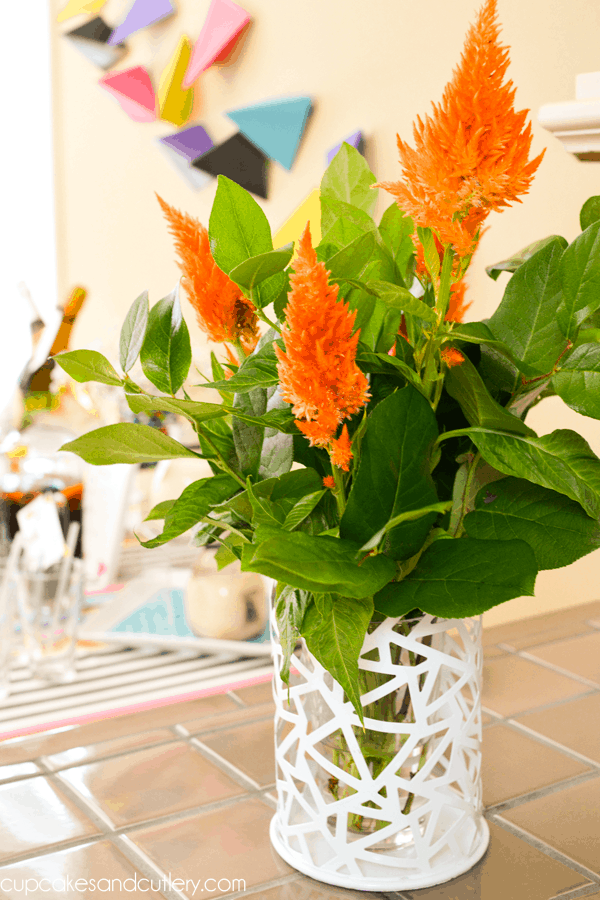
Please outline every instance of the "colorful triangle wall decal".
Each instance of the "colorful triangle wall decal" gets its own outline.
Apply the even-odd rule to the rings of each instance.
[[[170,15],[175,11],[171,0],[135,0],[122,23],[116,27],[108,42],[110,44],[119,43],[131,34],[157,22]]]
[[[215,176],[223,174],[249,191],[263,198],[267,199],[267,171],[268,159],[256,146],[245,138],[241,133],[237,133],[223,143],[214,147],[199,158],[193,161],[192,165],[209,174]]]
[[[185,88],[192,85],[202,72],[209,67],[227,48],[252,17],[247,12],[231,0],[212,0],[205,23],[195,44],[189,66],[183,84]]]
[[[189,62],[192,48],[188,36],[182,35],[175,51],[169,63],[160,76],[157,94],[159,113],[161,118],[177,126],[183,125],[188,120],[192,110],[193,102],[193,88],[184,89],[181,84]]]
[[[293,241],[296,242],[302,234],[308,221],[309,223],[313,246],[317,246],[321,240],[321,221],[320,190],[317,188],[309,195],[274,235],[273,241],[276,248]]]
[[[63,8],[59,13],[57,17],[57,22],[62,22],[74,16],[84,13],[92,14],[99,11],[105,4],[107,0],[68,0],[67,4]]]
[[[164,142],[166,139],[158,139],[156,143],[169,162],[184,179],[192,189],[198,191],[208,186],[212,180],[210,176],[196,167],[192,166],[189,162],[172,147]]]
[[[203,126],[196,125],[189,128],[179,131],[172,135],[160,139],[160,142],[187,160],[191,163],[202,155],[207,152],[214,146],[212,141]]]
[[[293,97],[291,98],[277,99],[238,109],[228,113],[228,117],[237,124],[242,133],[270,158],[276,160],[289,170],[293,164],[312,104],[310,97]]]
[[[358,150],[362,154],[364,150],[364,139],[362,131],[358,130],[331,149],[327,153],[327,164],[329,164],[341,148],[342,143],[346,143]]]
[[[69,38],[73,45],[78,49],[91,61],[103,69],[109,69],[119,61],[127,51],[124,44],[109,46],[107,42],[112,32],[111,28],[105,23],[100,16],[90,20],[79,27],[69,32],[65,36]]]
[[[101,78],[99,84],[114,95],[126,113],[134,120],[143,122],[156,121],[156,100],[149,74],[143,66],[137,66]]]

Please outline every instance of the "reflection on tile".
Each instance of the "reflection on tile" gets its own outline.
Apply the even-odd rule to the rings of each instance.
[[[567,676],[556,673],[527,660],[514,656],[508,656],[484,662],[482,704],[493,711],[505,716],[512,715],[585,692],[585,686],[571,679]]]
[[[82,794],[95,800],[115,825],[119,826],[189,809],[244,793],[242,788],[214,765],[184,743],[174,742],[167,745],[128,753],[116,758],[61,771],[61,776]]]
[[[0,787],[0,861],[43,847],[47,847],[61,842],[98,834],[98,830],[88,818],[65,796],[41,775],[25,781],[6,784]]]
[[[54,770],[119,753],[167,741],[173,741],[174,735],[169,729],[158,729],[153,731],[149,731],[95,743],[85,746],[74,747],[59,753],[46,757],[45,762]]]
[[[483,798],[486,807],[554,783],[590,770],[588,767],[506,726],[495,725],[486,729],[483,736],[482,760],[483,764]]]
[[[547,900],[557,893],[588,883],[588,879],[515,837],[494,823],[490,822],[491,841],[486,854],[469,872],[440,886],[418,890],[403,891],[402,895],[408,900]]]
[[[362,891],[347,890],[319,883],[305,876],[301,876],[299,879],[270,889],[260,891],[260,900],[381,900],[385,895]],[[248,896],[248,900],[257,900],[259,893]]]
[[[30,775],[40,774],[41,772],[40,768],[33,762],[22,762],[24,763],[11,764],[13,765],[0,766],[0,783]]]
[[[587,867],[596,874],[600,876],[600,777],[594,779],[503,812],[502,817],[518,825],[556,849]]]
[[[216,890],[210,892],[210,897],[217,897],[257,885],[294,872],[272,849],[269,839],[269,823],[274,811],[258,800],[254,798],[238,802],[235,806],[195,815],[160,826],[150,826],[129,833],[129,838],[136,844],[162,869],[176,873],[179,879],[216,879]]]
[[[109,716],[83,725],[69,725],[48,731],[0,742],[0,757],[3,763],[21,762],[41,756],[56,754],[76,746],[83,746],[126,735],[163,727],[192,719],[239,709],[233,700],[222,693],[196,700],[177,703],[170,703],[160,707],[124,715]]]
[[[234,693],[238,697],[246,704],[251,705],[270,702],[274,703],[273,699],[272,682],[270,678],[268,681],[238,689],[235,689]]]
[[[28,900],[48,900],[49,896],[53,898],[64,897],[83,900],[97,896],[110,896],[111,900],[124,900],[133,896],[142,896],[150,900],[164,900],[164,895],[158,891],[159,881],[158,876],[150,882],[108,841],[96,843],[48,854],[26,862],[10,865],[0,870],[3,892],[1,896],[7,900],[21,900],[25,896],[22,889],[22,879],[30,879],[27,895]],[[135,890],[139,884],[139,893]]]
[[[266,721],[253,723],[233,729],[222,731],[202,738],[202,742],[260,784],[263,787],[274,783],[276,779],[274,749],[274,727],[272,717]]]
[[[600,764],[600,692],[562,704],[557,708],[518,716],[517,721],[529,728],[595,761]]]
[[[508,651],[499,647],[494,644],[484,647],[484,656],[486,660],[506,655]]]
[[[600,602],[596,601],[557,612],[483,629],[483,638],[484,646],[497,643],[505,643],[521,650],[532,645],[567,637],[592,631],[592,627],[586,621],[600,614]]]
[[[261,719],[267,719],[273,722],[274,712],[274,707],[273,703],[255,705],[245,709],[239,708],[235,711],[219,715],[194,719],[182,723],[189,734],[198,734],[204,732],[209,732],[250,721],[255,721]]]
[[[543,660],[595,682],[600,686],[600,631],[594,633],[546,645],[542,644],[529,648],[528,653]]]

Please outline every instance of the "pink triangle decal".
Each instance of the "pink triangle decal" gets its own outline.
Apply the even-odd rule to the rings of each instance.
[[[126,113],[135,121],[147,122],[156,120],[156,99],[148,71],[142,66],[138,66],[106,76],[99,81],[100,85],[114,95]]]
[[[250,14],[231,0],[212,0],[205,23],[195,44],[187,71],[183,81],[183,88],[190,87],[203,71],[212,65],[214,61],[220,57],[251,18]]]

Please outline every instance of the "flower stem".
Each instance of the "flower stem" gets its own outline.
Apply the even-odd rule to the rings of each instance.
[[[345,490],[342,471],[338,466],[332,465],[333,476],[335,483],[335,490],[334,492],[337,504],[340,520],[345,510],[346,502]]]
[[[266,323],[278,333],[281,334],[281,329],[279,325],[271,320],[262,309],[257,308],[256,312],[259,318],[263,320]]]
[[[230,467],[217,447],[211,439],[198,423],[196,426],[197,434],[202,437],[214,452],[217,458],[217,465],[232,477],[241,485],[243,489],[246,489],[246,483],[243,478]]]

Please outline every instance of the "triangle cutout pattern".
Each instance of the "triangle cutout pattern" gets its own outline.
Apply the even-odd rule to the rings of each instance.
[[[221,173],[249,191],[265,199],[267,198],[267,171],[268,159],[262,152],[241,134],[237,133],[223,143],[214,147],[192,163],[195,167],[215,177]]]
[[[212,65],[232,44],[241,31],[250,21],[250,14],[232,0],[212,0],[206,19],[199,36],[194,46],[191,59],[182,86],[187,87],[191,86],[201,73]]]
[[[283,659],[274,611],[271,618],[275,659],[276,732],[283,736],[275,751],[278,769],[278,806],[271,837],[285,859],[304,873],[349,889],[368,872],[369,890],[402,890],[429,886],[462,874],[484,854],[490,834],[481,812],[481,729],[480,678],[482,655],[480,618],[446,621],[424,615],[407,635],[401,633],[398,619],[387,619],[366,636],[359,662],[360,669],[392,678],[379,678],[377,686],[362,696],[367,731],[379,748],[390,740],[389,762],[377,768],[361,745],[362,726],[342,690],[304,646],[293,655],[290,689],[279,678]],[[397,719],[383,722],[368,716],[368,705],[388,697]],[[416,666],[402,664],[408,653],[420,660]],[[462,652],[448,632],[460,632]],[[472,700],[467,705],[462,697],[465,692]],[[423,692],[424,682],[435,686]],[[285,737],[279,724],[286,723]]]
[[[161,20],[174,13],[175,9],[171,0],[134,0],[133,4],[126,15],[122,23],[116,27],[107,43],[114,44],[121,42],[130,35]]]
[[[136,121],[146,122],[156,120],[156,100],[149,74],[143,66],[137,66],[104,77],[99,81],[100,85],[113,94],[130,117]]]
[[[212,141],[203,126],[197,125],[180,131],[159,140],[186,159],[191,162],[207,152],[214,146]]]
[[[70,38],[72,45],[78,49],[88,60],[104,70],[108,70],[118,63],[123,57],[127,51],[124,44],[112,46],[97,41],[68,34],[66,36]]]
[[[272,100],[231,111],[227,115],[239,128],[242,133],[270,158],[276,160],[288,170],[292,167],[312,106],[311,97],[293,97]]]
[[[90,20],[79,27],[67,33],[70,38],[77,37],[84,38],[88,40],[103,43],[107,43],[109,38],[112,33],[112,29],[108,26],[100,16]]]
[[[356,149],[362,154],[364,151],[364,139],[362,131],[358,130],[346,138],[326,153],[327,164],[330,163],[341,148],[342,143],[347,143]]]
[[[61,22],[80,14],[85,13],[92,14],[99,11],[105,4],[107,0],[69,0],[57,16],[57,22]]]
[[[192,110],[194,94],[193,88],[186,89],[182,88],[182,81],[187,68],[191,52],[191,43],[186,36],[182,35],[175,51],[169,63],[160,76],[157,98],[161,118],[177,126],[183,125],[188,120]]]
[[[212,181],[211,177],[193,166],[169,144],[165,143],[165,139],[159,139],[155,142],[169,162],[194,191],[205,189]]]

